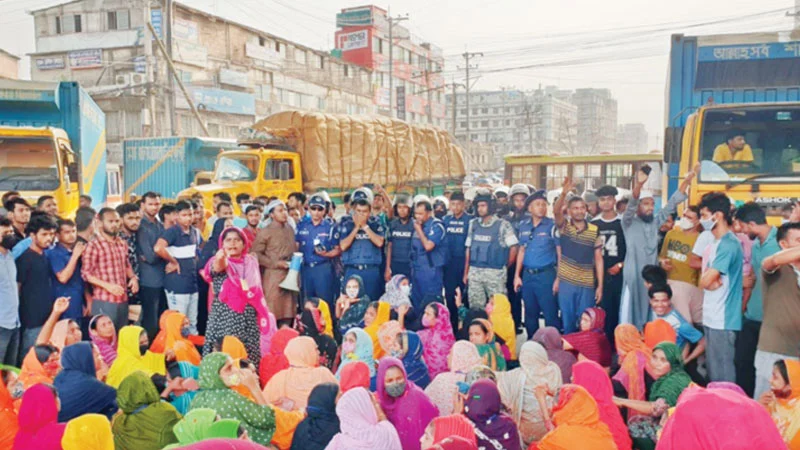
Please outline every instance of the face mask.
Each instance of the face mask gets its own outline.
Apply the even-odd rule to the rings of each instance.
[[[349,298],[354,299],[358,298],[359,289],[357,288],[346,288],[346,294]]]
[[[15,244],[16,240],[13,234],[12,234],[5,236],[2,238],[2,242],[0,242],[0,245],[8,250],[12,250]]]
[[[485,312],[486,310],[487,315],[491,315],[493,313],[494,305],[490,304],[485,307]]]
[[[709,231],[713,230],[717,222],[713,219],[701,219],[700,222],[704,229],[704,230]]]
[[[58,361],[54,361],[50,362],[47,362],[42,365],[46,372],[52,373],[57,372],[60,366]]]
[[[394,398],[397,398],[401,396],[405,393],[406,385],[406,381],[399,382],[385,385],[385,390],[388,395]]]
[[[184,338],[186,338],[190,336],[190,328],[188,327],[186,327],[181,329],[181,336]]]
[[[140,344],[139,347],[140,355],[143,356],[145,355],[149,348],[149,345],[145,344],[144,345]]]
[[[408,296],[410,295],[411,287],[410,285],[401,285],[400,287],[400,291],[404,296]]]
[[[429,328],[433,326],[432,320],[427,317],[423,316],[421,322],[424,328]]]
[[[681,218],[678,223],[679,226],[682,230],[687,231],[692,229],[696,226],[695,225],[692,221],[685,217],[681,217]]]
[[[342,352],[345,354],[353,353],[355,349],[355,343],[354,343],[347,341],[342,344]]]
[[[223,379],[223,381],[227,386],[232,387],[240,385],[241,381],[240,375],[236,374],[233,374]]]
[[[443,211],[438,210],[434,212],[434,215],[437,219],[441,219],[446,215],[445,212],[446,211]]]

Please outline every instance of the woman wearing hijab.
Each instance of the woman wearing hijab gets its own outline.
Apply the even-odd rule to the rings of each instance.
[[[177,378],[181,378],[180,388],[171,390],[168,398],[170,403],[183,415],[189,411],[192,402],[199,388],[197,381],[199,377],[199,371],[198,367],[186,362],[177,362],[170,365],[168,369],[169,381],[173,381]]]
[[[726,389],[712,389],[690,388],[681,396],[676,408],[667,421],[658,441],[658,450],[684,450],[688,449],[721,450],[781,449],[787,448],[780,433],[764,407],[748,397]]]
[[[155,338],[152,340],[150,348],[151,351],[157,353],[162,353],[165,351],[167,332],[166,334],[167,321],[168,317],[179,312],[174,310],[165,310],[161,315],[159,319],[159,330]]]
[[[593,361],[580,361],[573,366],[573,383],[581,386],[596,400],[600,420],[607,425],[619,450],[631,450],[632,444],[628,431],[618,408],[613,402],[613,387],[606,371],[597,363]]]
[[[247,360],[249,356],[245,347],[243,343],[239,339],[234,336],[225,336],[223,339],[220,351],[229,355],[235,360]]]
[[[82,341],[82,332],[80,326],[75,320],[69,319],[58,320],[54,325],[50,325],[50,319],[43,327],[35,342],[42,344],[49,343],[57,348],[61,351],[67,346]]]
[[[553,423],[556,427],[547,433],[538,443],[531,446],[528,450],[556,450],[585,448],[595,450],[617,450],[618,448],[613,437],[606,424],[601,421],[597,405],[594,399],[583,387],[572,384],[567,384],[558,389],[557,401],[553,408]]]
[[[245,345],[250,361],[258,367],[262,356],[262,335],[268,335],[274,332],[274,317],[271,317],[263,294],[259,263],[255,256],[249,254],[250,243],[246,236],[239,228],[226,228],[220,235],[218,245],[221,250],[209,260],[203,271],[204,278],[212,285],[214,294],[206,332],[206,341],[203,351],[204,355],[211,354],[213,343],[221,341],[227,335],[235,336]]]
[[[391,309],[396,310],[402,306],[406,306],[411,307],[410,292],[411,292],[409,280],[405,275],[399,274],[401,275],[395,275],[385,284],[385,292],[379,300],[389,304]]]
[[[506,295],[500,294],[495,294],[490,300],[486,307],[486,311],[489,316],[489,320],[493,327],[495,334],[503,340],[510,353],[510,360],[516,360],[516,328],[514,324],[511,312],[511,304]]]
[[[98,349],[105,363],[110,367],[117,357],[117,334],[112,320],[106,315],[101,314],[93,316],[89,323],[89,332],[91,341]]]
[[[403,450],[420,450],[420,439],[431,420],[439,416],[439,411],[427,395],[407,377],[403,364],[399,359],[391,357],[385,357],[380,361],[378,370],[377,397],[387,418],[396,427]]]
[[[120,329],[118,355],[111,367],[106,380],[107,385],[117,388],[126,377],[132,373],[138,371],[144,372],[148,377],[154,374],[166,375],[166,368],[164,355],[149,351],[149,341],[146,333],[143,328],[136,326],[127,326]]]
[[[680,349],[674,343],[664,342],[656,346],[652,353],[648,369],[656,380],[651,389],[648,401],[642,401],[614,398],[615,404],[620,407],[625,407],[640,414],[629,419],[628,426],[636,448],[654,448],[661,417],[671,407],[676,406],[678,398],[683,391],[691,384],[691,378],[685,371]]]
[[[92,344],[83,341],[65,348],[61,358],[62,370],[56,377],[54,384],[58,392],[61,407],[58,417],[59,422],[67,422],[84,414],[90,413],[101,414],[110,419],[118,409],[116,398],[117,394],[115,389],[96,379],[96,367]]]
[[[312,338],[306,336],[302,336],[294,339],[289,342],[284,352],[289,364],[289,368],[282,370],[270,379],[263,391],[265,397],[270,404],[275,405],[285,410],[292,411],[305,409],[310,392],[319,384],[328,383],[337,383],[336,379],[329,369],[319,366],[319,355],[316,344]]]
[[[55,346],[48,344],[41,344],[31,347],[23,361],[20,370],[18,380],[23,386],[26,389],[36,384],[41,383],[52,385],[55,377],[60,370],[60,352]]]
[[[19,430],[14,441],[13,450],[62,450],[61,442],[66,425],[57,422],[58,411],[57,394],[54,387],[43,384],[36,384],[26,390],[23,395],[18,417]]]
[[[289,363],[284,353],[286,347],[291,340],[299,336],[299,334],[296,330],[288,328],[282,328],[273,336],[271,345],[269,351],[261,360],[259,368],[259,376],[262,386],[265,386],[274,375],[283,370],[289,368]]]
[[[323,299],[314,297],[306,300],[306,305],[309,305],[318,310],[320,315],[320,321],[323,327],[321,333],[330,337],[334,338],[332,317],[329,306],[327,301]]]
[[[461,447],[464,448],[473,448],[477,450],[477,440],[475,436],[474,427],[470,420],[461,414],[455,414],[453,415],[445,416],[434,418],[426,429],[425,434],[421,442],[423,450],[434,448],[449,439],[457,438],[462,439],[472,447]]]
[[[471,323],[478,319],[488,320],[489,316],[484,309],[473,309],[461,308],[466,309],[466,313],[461,318],[461,314],[459,314],[460,327],[455,334],[456,340],[469,340],[469,330]]]
[[[397,336],[404,331],[404,329],[398,320],[390,320],[380,326],[377,333],[379,344],[385,355],[391,355],[392,351],[396,350]]]
[[[190,326],[189,319],[183,314],[177,311],[173,314],[169,315],[166,319],[165,333],[166,337],[165,342],[165,351],[172,351],[175,355],[176,360],[186,362],[195,365],[200,365],[201,357],[194,344],[186,338],[190,335]]]
[[[87,414],[71,420],[67,423],[61,443],[63,450],[115,450],[113,436],[109,420],[105,415],[99,414]]]
[[[306,410],[308,415],[297,427],[294,434],[290,450],[319,450],[325,448],[340,430],[339,418],[336,414],[336,400],[339,393],[339,387],[334,383],[324,383],[314,387],[309,395]]]
[[[395,357],[401,359],[407,374],[409,380],[413,381],[420,388],[425,389],[430,383],[430,378],[428,369],[423,359],[423,348],[422,343],[417,333],[410,331],[405,331],[396,335],[394,348],[389,352]]]
[[[151,379],[144,372],[136,371],[126,377],[120,385],[117,394],[117,402],[122,413],[114,417],[112,421],[112,428],[116,450],[159,450],[168,445],[178,441],[172,430],[181,417],[177,410],[170,404],[162,401]]]
[[[393,425],[387,420],[383,412],[366,389],[362,388],[354,388],[344,393],[336,405],[336,413],[339,418],[341,431],[333,437],[324,450],[403,450],[397,431]]]
[[[580,331],[568,334],[563,336],[564,344],[564,349],[576,352],[579,360],[586,359],[594,361],[605,367],[610,367],[612,360],[612,349],[604,330],[606,317],[606,313],[602,308],[596,307],[589,307],[582,313],[579,325]]]
[[[656,320],[646,323],[644,327],[644,341],[646,346],[652,350],[657,345],[662,342],[669,342],[676,343],[677,337],[675,330],[668,322],[662,319],[656,319]]]
[[[475,345],[467,341],[457,341],[452,347],[448,360],[450,371],[441,373],[435,377],[425,390],[425,392],[437,407],[441,415],[449,415],[454,413],[454,401],[455,395],[458,391],[458,382],[464,382],[466,378],[466,374],[472,370],[473,368],[482,364],[482,360]],[[449,321],[447,323],[449,327]]]
[[[428,367],[430,378],[435,379],[437,375],[447,371],[448,365],[447,359],[455,342],[455,336],[453,335],[449,312],[446,306],[438,302],[432,302],[425,307],[422,319],[422,324],[423,328],[418,333],[423,345],[423,355],[425,363]]]
[[[342,368],[340,372],[340,377],[339,385],[343,393],[357,387],[362,387],[369,390],[371,379],[369,369],[367,365],[360,361],[356,361]]]
[[[483,360],[483,365],[489,367],[494,371],[506,371],[506,362],[501,347],[496,341],[492,324],[487,319],[475,319],[469,326],[469,339],[477,348]]]
[[[188,445],[209,439],[220,438],[224,438],[235,439],[239,438],[240,421],[233,419],[218,419],[216,411],[206,408],[199,408],[191,411],[187,414],[173,427],[173,431],[177,439],[177,443],[164,448],[164,450],[169,450],[183,448]]]
[[[324,325],[322,324],[319,309],[304,309],[297,323],[300,335],[310,337],[316,343],[317,351],[319,355],[319,364],[329,369],[333,368],[338,350],[338,346],[333,338],[323,333],[324,329]]]
[[[533,341],[537,342],[542,345],[545,349],[549,360],[557,364],[561,372],[563,383],[569,383],[572,379],[572,372],[574,364],[577,362],[577,358],[571,353],[563,349],[563,345],[562,336],[556,328],[552,327],[544,327],[537,330],[533,337]]]
[[[558,365],[548,360],[546,350],[538,343],[529,340],[521,347],[519,359],[520,367],[505,373],[497,373],[498,387],[502,395],[504,404],[508,406],[512,417],[519,427],[520,433],[526,445],[541,438],[547,431],[544,413],[541,408],[543,407],[536,396],[536,387],[542,385],[547,386],[546,406],[551,407],[552,396],[562,384],[562,377]]]
[[[378,335],[379,327],[389,321],[391,308],[388,302],[372,302],[368,307],[364,315],[363,321],[365,326],[364,331],[371,337],[373,344],[373,351],[374,359],[378,360],[386,354],[380,345],[380,341]]]
[[[520,450],[521,446],[520,436],[517,426],[512,418],[501,412],[502,406],[500,393],[496,384],[489,380],[479,380],[472,385],[464,402],[464,413],[475,426],[475,433],[479,447],[489,449]]]
[[[761,397],[760,401],[764,404],[771,415],[784,441],[788,446],[790,450],[800,449],[800,409],[798,399],[800,395],[800,362],[794,360],[785,359],[774,362],[773,373],[770,385],[771,389]]]
[[[651,357],[651,350],[644,344],[643,337],[632,324],[620,324],[615,330],[615,342],[619,359],[620,369],[612,378],[615,388],[615,396],[624,396],[629,399],[642,401],[646,399],[646,385],[645,378],[647,365]],[[635,415],[635,411],[630,412]]]
[[[0,450],[8,450],[12,448],[15,437],[19,429],[18,417],[14,407],[14,401],[6,386],[5,379],[0,379],[0,425]]]
[[[341,335],[344,336],[352,328],[359,327],[364,317],[364,315],[370,303],[370,299],[365,293],[363,279],[357,275],[351,275],[346,282],[344,292],[340,296],[336,303],[336,315],[339,320],[338,324]]]
[[[365,363],[368,367],[370,372],[370,390],[374,391],[376,386],[375,381],[376,372],[375,367],[375,361],[372,354],[373,348],[372,341],[368,334],[359,328],[351,328],[344,336],[342,347],[342,352],[341,363],[337,372],[337,378],[340,379],[340,375],[343,368],[352,363],[358,361]]]

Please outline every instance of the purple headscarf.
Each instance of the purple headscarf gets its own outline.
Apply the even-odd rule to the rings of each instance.
[[[471,387],[464,405],[465,415],[473,422],[478,443],[478,447],[491,448],[501,448],[507,450],[520,450],[522,445],[517,427],[512,418],[500,412],[502,407],[501,398],[497,385],[492,381],[485,378],[474,383]]]
[[[533,341],[540,343],[545,349],[549,360],[555,363],[560,369],[563,383],[570,383],[572,378],[572,366],[577,362],[577,358],[570,352],[563,350],[562,336],[556,328],[552,327],[545,327],[537,330],[533,337]]]
[[[390,357],[384,357],[379,362],[377,378],[377,395],[382,408],[390,422],[396,427],[404,450],[420,450],[420,439],[429,423],[440,414],[438,409],[426,394],[408,378],[402,362],[396,358]],[[385,374],[391,367],[396,367],[401,370],[406,381],[405,393],[400,397],[396,398],[389,396],[385,389]]]
[[[89,326],[91,342],[96,345],[106,365],[111,366],[117,356],[117,339],[116,330],[112,337],[111,342],[109,342],[105,339],[101,337],[94,332],[93,327],[98,319],[107,315],[101,314],[93,316],[89,323]]]

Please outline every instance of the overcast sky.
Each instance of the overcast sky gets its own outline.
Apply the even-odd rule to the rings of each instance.
[[[392,15],[409,14],[409,20],[403,23],[414,34],[442,48],[446,57],[445,75],[447,80],[463,82],[463,60],[460,55],[466,50],[485,53],[483,58],[476,58],[478,79],[474,89],[496,89],[502,86],[530,89],[543,85],[557,85],[562,88],[603,87],[611,89],[619,104],[619,123],[644,122],[650,135],[650,147],[657,148],[656,136],[663,133],[664,97],[670,34],[681,32],[691,35],[792,29],[793,21],[784,14],[793,10],[794,0],[609,0],[602,2],[587,0],[532,1],[528,0],[397,0],[376,5],[390,8]],[[334,44],[335,14],[341,8],[367,4],[367,0],[183,0],[187,4],[318,49],[330,50]],[[33,22],[27,11],[65,2],[49,0],[0,0],[0,47],[19,55],[34,51]],[[29,64],[26,60],[21,69],[21,77],[29,79]],[[517,71],[513,68],[532,65],[536,67]]]

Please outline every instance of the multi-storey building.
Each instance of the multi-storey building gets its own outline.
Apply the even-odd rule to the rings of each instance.
[[[612,96],[610,90],[604,89],[585,88],[576,90],[572,100],[577,107],[577,149],[576,154],[595,154],[614,151],[617,132],[617,102]]]
[[[19,78],[19,63],[20,57],[10,53],[0,48],[0,79],[15,79]]]
[[[616,152],[624,154],[645,153],[648,151],[648,133],[644,124],[640,123],[627,123],[619,125],[617,133]]]

